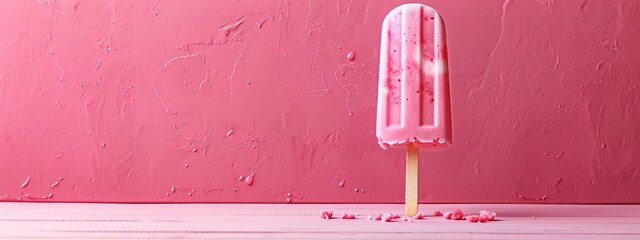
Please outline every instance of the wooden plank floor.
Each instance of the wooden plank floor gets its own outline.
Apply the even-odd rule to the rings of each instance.
[[[337,238],[364,239],[500,239],[640,239],[640,205],[480,205],[420,205],[421,211],[430,215],[434,210],[449,211],[455,207],[469,213],[484,209],[497,212],[499,221],[484,223],[445,220],[440,217],[428,217],[424,220],[416,220],[410,223],[401,221],[388,223],[366,220],[368,214],[391,212],[402,214],[404,206],[395,204],[108,204],[64,203],[18,203],[0,202],[0,238],[5,239],[215,239],[254,239],[258,238],[281,239],[333,239]],[[358,219],[352,220],[337,219],[325,220],[319,217],[320,210],[333,210],[336,216],[345,211],[358,214]]]

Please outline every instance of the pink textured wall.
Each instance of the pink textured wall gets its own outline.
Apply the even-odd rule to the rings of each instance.
[[[134,1],[18,0],[5,2],[0,9],[0,201],[233,202],[285,202],[289,192],[293,202],[403,202],[404,150],[381,150],[374,133],[381,21],[387,12],[404,1],[345,0],[315,1]],[[424,202],[640,203],[640,67],[640,1],[603,1],[595,0],[447,1],[422,1],[441,12],[448,29],[454,146],[442,152],[421,152],[420,199]],[[255,173],[254,183],[250,187],[237,177]],[[350,51],[356,51],[354,62],[346,58]]]

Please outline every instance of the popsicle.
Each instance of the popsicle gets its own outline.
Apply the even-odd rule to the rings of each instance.
[[[382,28],[381,42],[376,131],[380,146],[385,149],[392,147],[403,147],[407,150],[406,165],[405,210],[407,215],[412,216],[416,214],[418,203],[418,149],[436,150],[446,148],[452,144],[452,136],[447,61],[447,52],[444,23],[439,14],[431,7],[420,4],[406,4],[395,8],[385,17]]]

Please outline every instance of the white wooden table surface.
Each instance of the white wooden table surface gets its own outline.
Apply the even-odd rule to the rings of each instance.
[[[398,204],[115,204],[61,203],[28,203],[0,202],[0,239],[224,239],[253,239],[258,238],[281,239],[333,239],[337,238],[362,239],[539,239],[640,239],[640,205],[509,205],[475,204],[455,205],[451,204],[421,205],[419,210],[427,215],[427,219],[404,222],[398,219],[394,222],[369,221],[365,218],[369,214],[390,212],[403,214],[403,206]],[[470,223],[466,221],[452,221],[430,216],[434,210],[448,211],[458,207],[467,213],[473,213],[485,209],[497,212],[499,221],[484,223]],[[358,218],[353,220],[339,219],[324,220],[319,217],[320,210],[332,210],[338,218],[343,211],[358,214]]]

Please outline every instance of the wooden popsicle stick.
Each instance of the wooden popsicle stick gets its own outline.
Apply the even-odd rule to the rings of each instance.
[[[405,203],[405,213],[409,216],[413,216],[417,213],[418,207],[418,176],[419,148],[411,144],[407,144],[406,163],[406,170]]]

